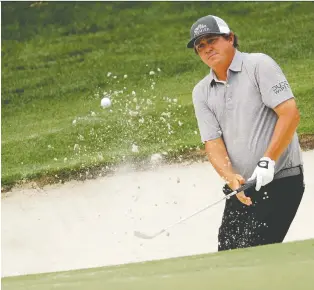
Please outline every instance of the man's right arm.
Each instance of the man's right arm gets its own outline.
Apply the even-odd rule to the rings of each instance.
[[[193,91],[193,101],[194,107],[202,142],[205,144],[205,149],[209,160],[217,172],[225,181],[230,183],[235,173],[232,168],[232,167],[224,142],[222,138],[222,132],[218,121],[214,113],[209,107],[207,100],[206,92],[201,85],[197,85]]]
[[[205,150],[208,157],[209,161],[212,165],[216,171],[226,182],[232,190],[235,190],[241,186],[245,181],[243,177],[239,175],[233,170],[232,165],[223,140],[220,136],[219,138],[205,142]],[[243,203],[251,206],[252,202],[250,198],[245,196],[244,192],[237,193],[237,198]]]
[[[217,172],[228,184],[232,182],[233,178],[236,173],[234,171],[223,140],[220,136],[219,138],[205,142],[205,150],[208,158],[210,162]]]

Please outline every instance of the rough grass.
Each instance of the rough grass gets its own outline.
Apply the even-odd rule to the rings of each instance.
[[[224,18],[239,36],[241,50],[248,52],[263,52],[272,56],[282,67],[295,94],[301,113],[301,123],[298,129],[299,134],[313,134],[314,128],[312,69],[314,65],[314,40],[310,36],[314,31],[314,2],[250,2],[246,3],[204,2],[2,2],[2,90],[1,102],[2,108],[2,186],[13,185],[16,181],[60,174],[67,175],[93,167],[108,168],[114,164],[144,160],[154,153],[162,153],[165,158],[176,158],[201,146],[200,140],[191,99],[191,92],[194,86],[208,71],[192,51],[185,48],[191,24],[198,18],[206,14],[215,14]],[[111,96],[113,103],[112,107],[104,110],[100,108],[100,100],[105,92]],[[132,152],[132,145],[138,146],[139,152]]]

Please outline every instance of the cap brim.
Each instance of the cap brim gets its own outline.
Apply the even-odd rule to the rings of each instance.
[[[194,44],[197,39],[206,35],[223,35],[226,33],[205,33],[203,34],[202,34],[190,40],[187,45],[187,48],[194,48]]]
[[[189,41],[187,45],[187,48],[193,48],[194,46],[195,39],[193,39]]]

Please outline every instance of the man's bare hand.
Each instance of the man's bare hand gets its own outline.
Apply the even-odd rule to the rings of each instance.
[[[228,184],[231,189],[234,190],[238,189],[241,185],[245,183],[245,179],[240,175],[239,174],[235,174],[232,179]],[[244,192],[243,191],[237,194],[236,195],[239,201],[244,204],[248,206],[252,205],[252,202],[250,197],[245,196]]]

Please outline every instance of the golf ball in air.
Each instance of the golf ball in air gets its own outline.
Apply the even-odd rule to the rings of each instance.
[[[104,97],[101,101],[101,106],[104,108],[110,107],[111,105],[111,101],[108,97]]]

